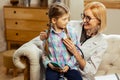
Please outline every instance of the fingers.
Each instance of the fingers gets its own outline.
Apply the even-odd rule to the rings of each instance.
[[[60,72],[62,72],[62,69],[58,67],[55,67],[55,71]]]
[[[40,38],[41,40],[45,40],[47,37],[47,33],[45,32],[40,32]]]
[[[58,72],[62,72],[62,69],[58,67],[56,67],[50,63],[47,65],[53,70],[54,70]]]
[[[53,70],[54,70],[58,72],[60,72],[60,68],[54,66],[50,63],[49,62],[49,67]]]
[[[72,45],[71,40],[67,39],[63,39],[63,42],[68,48],[72,48],[71,43]]]
[[[62,73],[63,71],[64,73],[68,71],[69,70],[69,66],[66,66],[62,69]]]
[[[68,39],[64,39],[63,42],[66,46],[68,50],[71,50],[75,47],[72,41]]]
[[[69,70],[69,66],[66,66],[62,69],[58,67],[53,66],[50,62],[48,65],[51,69],[56,71],[59,72],[64,72],[64,73],[68,71]]]

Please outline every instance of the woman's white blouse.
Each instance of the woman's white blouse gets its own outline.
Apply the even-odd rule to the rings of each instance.
[[[90,79],[86,79],[89,80],[94,80],[89,78],[91,77],[92,79],[92,75],[93,77],[95,73],[96,73],[99,66],[102,60],[102,57],[104,53],[107,48],[107,42],[104,37],[104,35],[99,33],[100,34],[98,34],[95,36],[91,38],[84,42],[81,46],[81,50],[82,50],[84,54],[84,58],[86,61],[86,65],[83,70],[80,70],[84,78],[85,77]]]
[[[84,54],[84,59],[86,60],[86,64],[83,70],[80,69],[81,75],[82,73],[83,80],[94,80],[93,77],[94,75],[97,71],[100,64],[102,60],[102,57],[104,53],[107,48],[107,42],[103,34],[102,33],[98,33],[98,34],[91,38],[87,40],[82,44],[80,48],[81,48],[81,49]],[[74,27],[77,33],[79,38],[78,40],[80,41],[81,36],[82,28],[80,25],[81,22],[79,21],[71,21],[67,24],[70,26]]]

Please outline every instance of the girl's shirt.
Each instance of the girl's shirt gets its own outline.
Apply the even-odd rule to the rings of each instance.
[[[48,56],[44,61],[43,59],[43,64],[44,62],[45,67],[47,67],[47,64],[51,62],[53,62],[59,64],[62,69],[65,65],[67,65],[72,69],[79,69],[77,68],[77,64],[76,60],[72,54],[68,52],[68,49],[67,51],[66,47],[62,41],[62,39],[68,38],[67,37],[66,32],[63,30],[62,32],[58,33],[52,28],[50,30],[49,39],[48,37],[49,48],[48,48],[50,52]],[[68,35],[69,35],[74,44],[78,46],[79,48],[80,44],[78,40],[78,38],[75,31],[73,30],[71,26],[67,26]]]

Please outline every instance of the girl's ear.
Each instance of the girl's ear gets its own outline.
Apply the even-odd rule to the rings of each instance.
[[[53,24],[55,24],[57,20],[55,19],[57,18],[52,18],[51,20]]]

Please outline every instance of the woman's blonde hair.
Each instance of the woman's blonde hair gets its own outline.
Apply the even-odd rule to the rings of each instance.
[[[84,12],[89,9],[91,10],[93,14],[100,22],[100,25],[99,23],[100,27],[98,31],[99,32],[103,31],[106,27],[106,7],[100,2],[90,2],[92,3],[88,3],[85,7]]]

